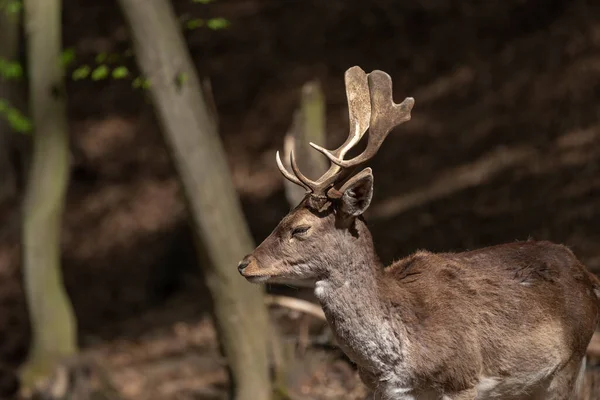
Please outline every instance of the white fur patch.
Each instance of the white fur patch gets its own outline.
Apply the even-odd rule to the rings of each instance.
[[[419,400],[419,396],[415,395],[414,388],[407,387],[391,386],[387,386],[383,391],[382,395],[382,399],[407,400]]]
[[[501,399],[508,396],[512,398],[516,394],[529,392],[531,398],[537,398],[535,394],[545,392],[553,372],[557,369],[554,365],[533,373],[519,376],[515,376],[503,379],[495,377],[491,377],[481,376],[479,382],[476,387],[477,391],[477,399]]]
[[[587,364],[587,356],[585,356],[582,360],[575,386],[575,391],[574,396],[578,396],[581,393],[583,384],[584,384],[585,379],[585,375]]]
[[[477,393],[483,394],[484,395],[492,391],[498,386],[499,382],[497,379],[489,377],[481,377],[476,387],[477,389]]]
[[[415,389],[412,388],[396,387],[388,391],[389,394],[398,395],[406,394],[411,392]]]
[[[325,297],[327,290],[328,292],[329,287],[329,283],[323,280],[322,280],[315,282],[315,287],[314,292],[315,296],[319,299]]]

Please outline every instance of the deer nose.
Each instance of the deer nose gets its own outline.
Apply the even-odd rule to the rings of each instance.
[[[251,261],[250,261],[249,257],[245,257],[242,261],[240,261],[238,265],[238,269],[239,273],[243,275],[243,272],[245,268],[249,265]]]

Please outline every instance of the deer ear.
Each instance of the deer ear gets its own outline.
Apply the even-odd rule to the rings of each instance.
[[[342,194],[341,199],[341,210],[345,213],[351,216],[356,217],[364,213],[369,206],[370,205],[373,193],[373,177],[371,168],[366,168],[350,179],[340,188],[339,192]]]

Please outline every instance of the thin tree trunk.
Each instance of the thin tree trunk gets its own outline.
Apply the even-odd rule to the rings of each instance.
[[[138,64],[151,85],[150,93],[185,191],[199,243],[197,247],[203,250],[209,261],[204,267],[208,286],[213,300],[215,315],[223,350],[227,358],[235,392],[235,398],[239,400],[261,400],[271,398],[268,355],[269,327],[262,288],[248,283],[238,275],[236,265],[254,246],[243,216],[237,195],[233,186],[223,148],[204,96],[175,14],[169,0],[118,0],[131,27]]]
[[[23,263],[25,287],[33,334],[29,357],[23,371],[23,382],[25,386],[31,385],[40,378],[47,377],[57,362],[76,353],[76,323],[71,305],[63,286],[60,259],[60,234],[68,177],[68,162],[69,156],[66,113],[63,80],[63,70],[60,62],[61,44],[61,0],[24,0],[28,56],[28,72],[30,79],[30,108],[34,126],[33,151],[23,209],[24,222],[23,229]]]

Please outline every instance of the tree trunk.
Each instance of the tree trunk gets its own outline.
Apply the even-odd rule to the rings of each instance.
[[[61,50],[61,0],[25,0],[24,4],[28,54],[28,73],[30,80],[30,109],[34,126],[33,151],[23,207],[23,262],[25,287],[32,328],[32,342],[28,360],[23,369],[23,383],[26,387],[49,374],[56,363],[76,352],[76,323],[71,305],[63,286],[60,259],[60,234],[68,176],[68,162],[69,156],[63,74],[60,58]]]
[[[136,56],[141,70],[151,84],[150,93],[187,198],[198,240],[198,248],[203,250],[209,261],[204,267],[207,284],[213,300],[216,320],[224,353],[228,360],[235,396],[239,400],[261,400],[271,398],[267,342],[271,339],[262,288],[248,283],[238,275],[236,264],[254,247],[232,181],[220,139],[201,90],[201,86],[171,4],[168,0],[120,0],[120,4],[131,28]]]

